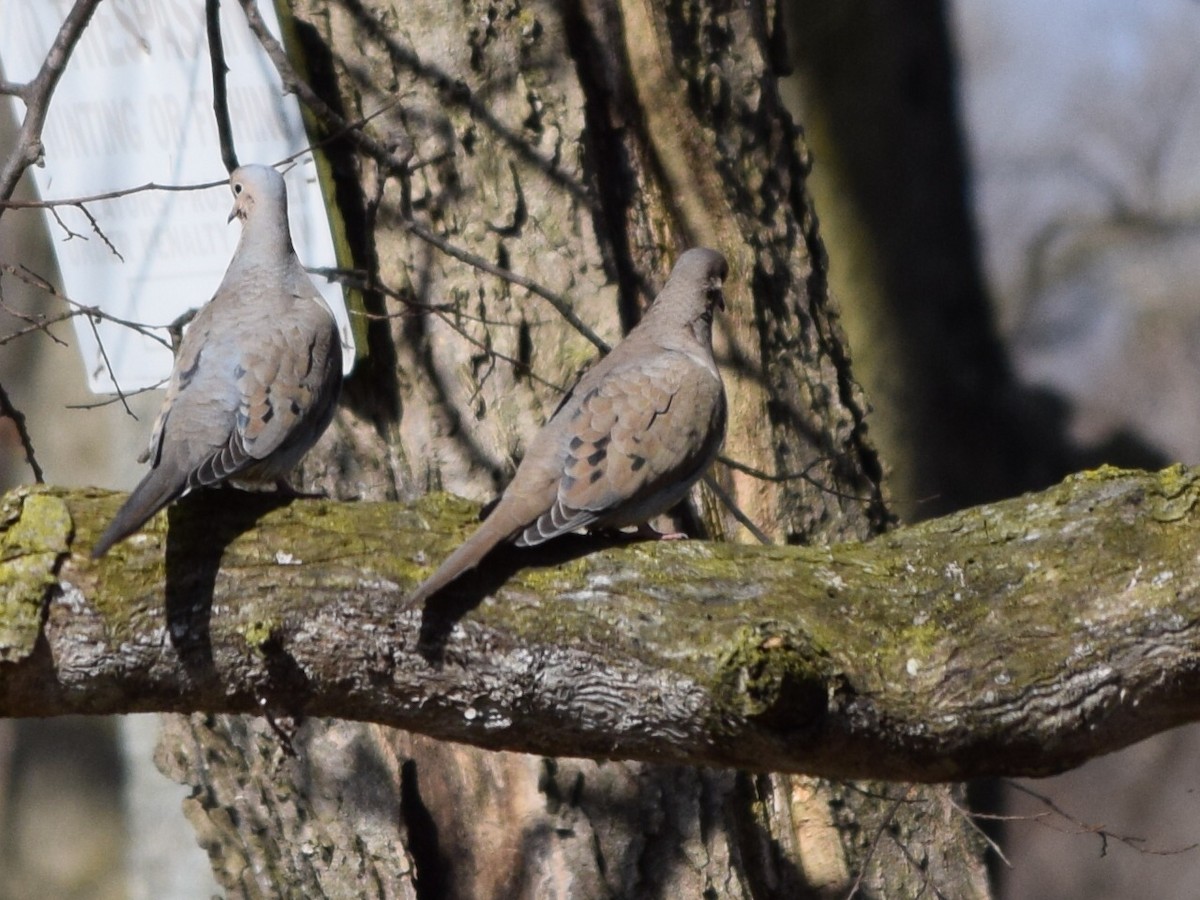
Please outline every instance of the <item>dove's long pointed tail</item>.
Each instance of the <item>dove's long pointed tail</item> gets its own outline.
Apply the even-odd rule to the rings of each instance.
[[[478,530],[452,553],[409,597],[409,602],[414,604],[422,602],[442,589],[467,571],[476,567],[489,552],[512,535],[516,529],[498,507],[483,523]]]
[[[137,530],[158,511],[183,493],[185,486],[176,479],[167,477],[163,469],[155,469],[148,474],[134,490],[95,544],[91,552],[91,558],[97,559],[104,555],[113,545],[127,537]]]

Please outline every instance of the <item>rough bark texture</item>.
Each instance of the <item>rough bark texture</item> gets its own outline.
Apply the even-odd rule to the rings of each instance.
[[[153,529],[99,564],[69,550],[88,545],[116,497],[17,491],[4,502],[6,608],[33,610],[33,627],[6,630],[0,715],[36,715],[164,710],[336,716],[406,727],[437,738],[498,749],[896,780],[943,780],[1059,771],[1195,717],[1200,581],[1190,566],[1200,549],[1191,514],[1200,496],[1200,473],[1177,468],[1154,475],[1107,470],[1078,476],[1053,489],[828,549],[740,546],[719,543],[647,544],[601,549],[595,539],[566,540],[553,552],[499,552],[486,571],[429,608],[413,607],[404,598],[424,573],[413,560],[458,540],[464,511],[432,497],[418,505],[301,503],[263,513],[273,502],[221,492],[183,504],[168,534],[165,572],[160,529]],[[172,545],[199,545],[201,524],[211,548],[198,553]]]
[[[365,129],[413,163],[407,170],[336,141],[330,148],[338,202],[359,267],[369,274],[366,311],[402,315],[370,323],[367,358],[347,390],[345,408],[309,468],[309,477],[338,497],[409,498],[438,485],[482,500],[501,486],[525,442],[596,349],[543,298],[483,271],[472,259],[514,270],[562,297],[603,342],[612,343],[630,325],[681,249],[700,242],[719,247],[733,264],[719,353],[733,406],[726,454],[783,478],[775,483],[719,468],[716,478],[767,534],[794,544],[868,536],[887,525],[878,461],[865,432],[864,409],[825,289],[825,260],[804,183],[807,158],[802,139],[780,106],[775,78],[784,58],[777,6],[767,2],[733,6],[696,0],[597,2],[296,0],[297,36],[312,84],[347,119],[376,114]],[[274,766],[275,736],[239,720],[220,717],[176,728],[168,753],[179,776],[196,786],[195,815],[219,841],[218,871],[233,895],[356,894],[371,880],[401,894],[459,897],[556,896],[843,896],[865,870],[861,888],[874,896],[910,897],[931,889],[959,898],[985,894],[978,851],[946,788],[873,791],[803,779],[659,766],[595,763],[487,753],[370,727],[310,726],[299,743],[303,762]],[[166,550],[166,613],[197,628],[177,634],[195,678],[212,677],[203,649],[219,618],[192,609],[188,597],[224,589],[217,548],[198,561],[191,558],[184,526]],[[380,812],[393,818],[393,856],[369,840],[349,846],[347,834],[368,835]],[[732,519],[706,494],[699,516],[710,534],[737,536]],[[320,749],[336,744],[376,762],[359,769]],[[306,869],[291,854],[314,847]],[[150,568],[142,595],[164,574]],[[340,544],[353,548],[359,531],[347,530]],[[382,792],[375,807],[353,799]]]

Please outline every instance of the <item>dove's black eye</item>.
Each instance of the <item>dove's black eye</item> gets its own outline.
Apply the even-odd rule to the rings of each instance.
[[[234,194],[240,194],[243,190],[243,185],[240,183],[235,183],[233,187]]]

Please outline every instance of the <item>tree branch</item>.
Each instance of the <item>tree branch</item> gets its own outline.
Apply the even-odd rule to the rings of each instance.
[[[1200,532],[1194,520],[1200,471],[1174,467],[1156,475],[1107,469],[1082,474],[1046,491],[897,530],[868,543],[824,548],[739,546],[701,543],[616,545],[592,538],[565,538],[541,552],[501,550],[482,571],[423,611],[404,600],[417,581],[465,535],[474,506],[437,495],[414,505],[282,501],[270,496],[207,491],[187,498],[155,525],[94,564],[84,554],[121,497],[95,491],[21,490],[0,504],[0,716],[159,710],[299,714],[373,721],[487,748],[855,777],[934,781],[1002,774],[1047,774],[1200,716]]]
[[[293,93],[329,128],[335,130],[349,139],[360,149],[374,159],[391,173],[405,173],[410,170],[411,153],[398,154],[370,135],[365,129],[355,128],[326,103],[308,83],[295,71],[282,44],[271,34],[259,12],[256,0],[238,0],[246,17],[249,27],[272,62],[281,78],[284,93]]]
[[[223,163],[227,171],[231,174],[238,168],[239,164],[234,142],[231,122],[228,105],[226,77],[229,71],[225,60],[220,21],[220,0],[205,0],[205,16],[213,90],[213,105],[214,117],[218,132]]]
[[[40,70],[33,80],[18,90],[12,85],[8,85],[9,90],[20,95],[26,105],[26,112],[13,150],[0,168],[0,201],[8,201],[25,169],[42,159],[44,154],[41,136],[52,96],[74,48],[90,20],[100,0],[76,0],[59,31]],[[5,207],[0,206],[0,215]]]
[[[40,484],[44,483],[44,473],[37,460],[31,437],[29,433],[24,414],[13,405],[1,382],[0,385],[0,418],[7,418],[12,422],[25,455],[25,459],[33,474],[36,482]]]

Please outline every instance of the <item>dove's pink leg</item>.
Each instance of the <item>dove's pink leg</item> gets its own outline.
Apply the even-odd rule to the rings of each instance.
[[[277,478],[275,482],[276,493],[283,498],[296,499],[328,499],[328,494],[323,491],[308,492],[299,490],[293,486],[284,478]]]
[[[662,533],[657,531],[647,523],[643,523],[637,526],[637,534],[644,539],[651,540],[662,540],[666,541],[683,540],[687,540],[689,536],[685,533],[679,532]]]

